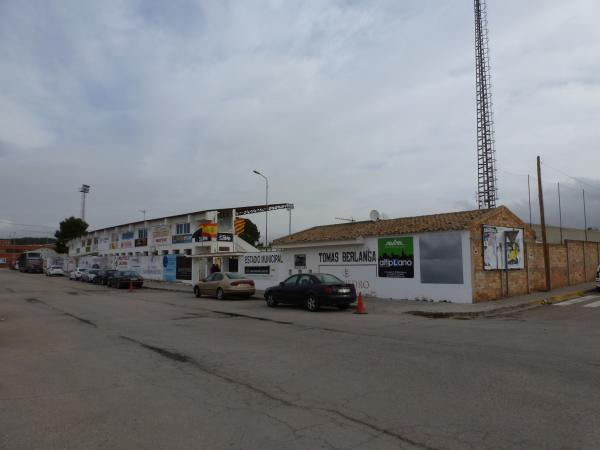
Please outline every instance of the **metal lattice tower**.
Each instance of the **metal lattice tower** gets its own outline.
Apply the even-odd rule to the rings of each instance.
[[[490,73],[488,24],[487,17],[487,6],[485,0],[474,0],[475,16],[475,41],[476,63],[476,84],[477,118],[478,190],[478,207],[482,209],[496,207],[497,197],[497,188],[496,165],[494,133],[491,74]]]

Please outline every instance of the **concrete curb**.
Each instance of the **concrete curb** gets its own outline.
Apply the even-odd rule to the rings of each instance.
[[[543,304],[550,305],[559,303],[576,298],[584,296],[595,291],[595,289],[591,289],[587,290],[583,290],[575,291],[563,294],[550,297],[548,299],[544,299]]]
[[[489,310],[468,312],[454,312],[416,311],[408,311],[404,313],[407,314],[434,319],[444,318],[449,319],[466,320],[485,317],[490,317],[511,312],[525,310],[544,305],[551,305],[572,299],[582,297],[588,294],[595,292],[595,289],[588,289],[569,292],[564,294],[557,295],[546,298],[533,300],[515,305],[507,306],[503,306]]]

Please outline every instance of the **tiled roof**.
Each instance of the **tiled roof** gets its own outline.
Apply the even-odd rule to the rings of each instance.
[[[310,242],[349,240],[364,236],[380,236],[400,234],[462,230],[469,229],[474,222],[479,221],[485,216],[505,207],[501,206],[497,208],[428,215],[375,221],[366,221],[317,226],[273,241],[273,246]]]

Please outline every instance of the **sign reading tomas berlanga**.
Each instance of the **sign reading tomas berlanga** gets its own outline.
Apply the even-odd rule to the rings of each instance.
[[[414,264],[413,237],[394,237],[390,238],[378,238],[378,277],[401,278],[414,278]]]

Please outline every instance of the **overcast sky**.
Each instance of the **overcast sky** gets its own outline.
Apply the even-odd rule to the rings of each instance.
[[[83,1],[2,0],[0,6],[0,238],[12,234],[41,235],[43,229],[8,225],[6,221],[52,227],[67,216],[80,216],[80,184],[90,184],[85,218],[93,229],[141,219],[145,208],[148,218],[213,208],[264,203],[264,180],[251,172],[255,168],[269,177],[271,202],[293,202],[293,230],[335,222],[335,217],[366,219],[371,209],[396,217],[475,208],[476,172],[473,0],[417,0]],[[488,0],[500,200],[528,220],[527,174],[535,175],[535,155],[543,157],[550,216],[554,213],[554,189],[559,180],[563,186],[567,225],[582,226],[581,187],[588,191],[588,225],[600,227],[600,27],[600,2],[593,0]],[[270,214],[270,239],[287,233],[287,212]],[[263,229],[265,216],[250,216]]]

